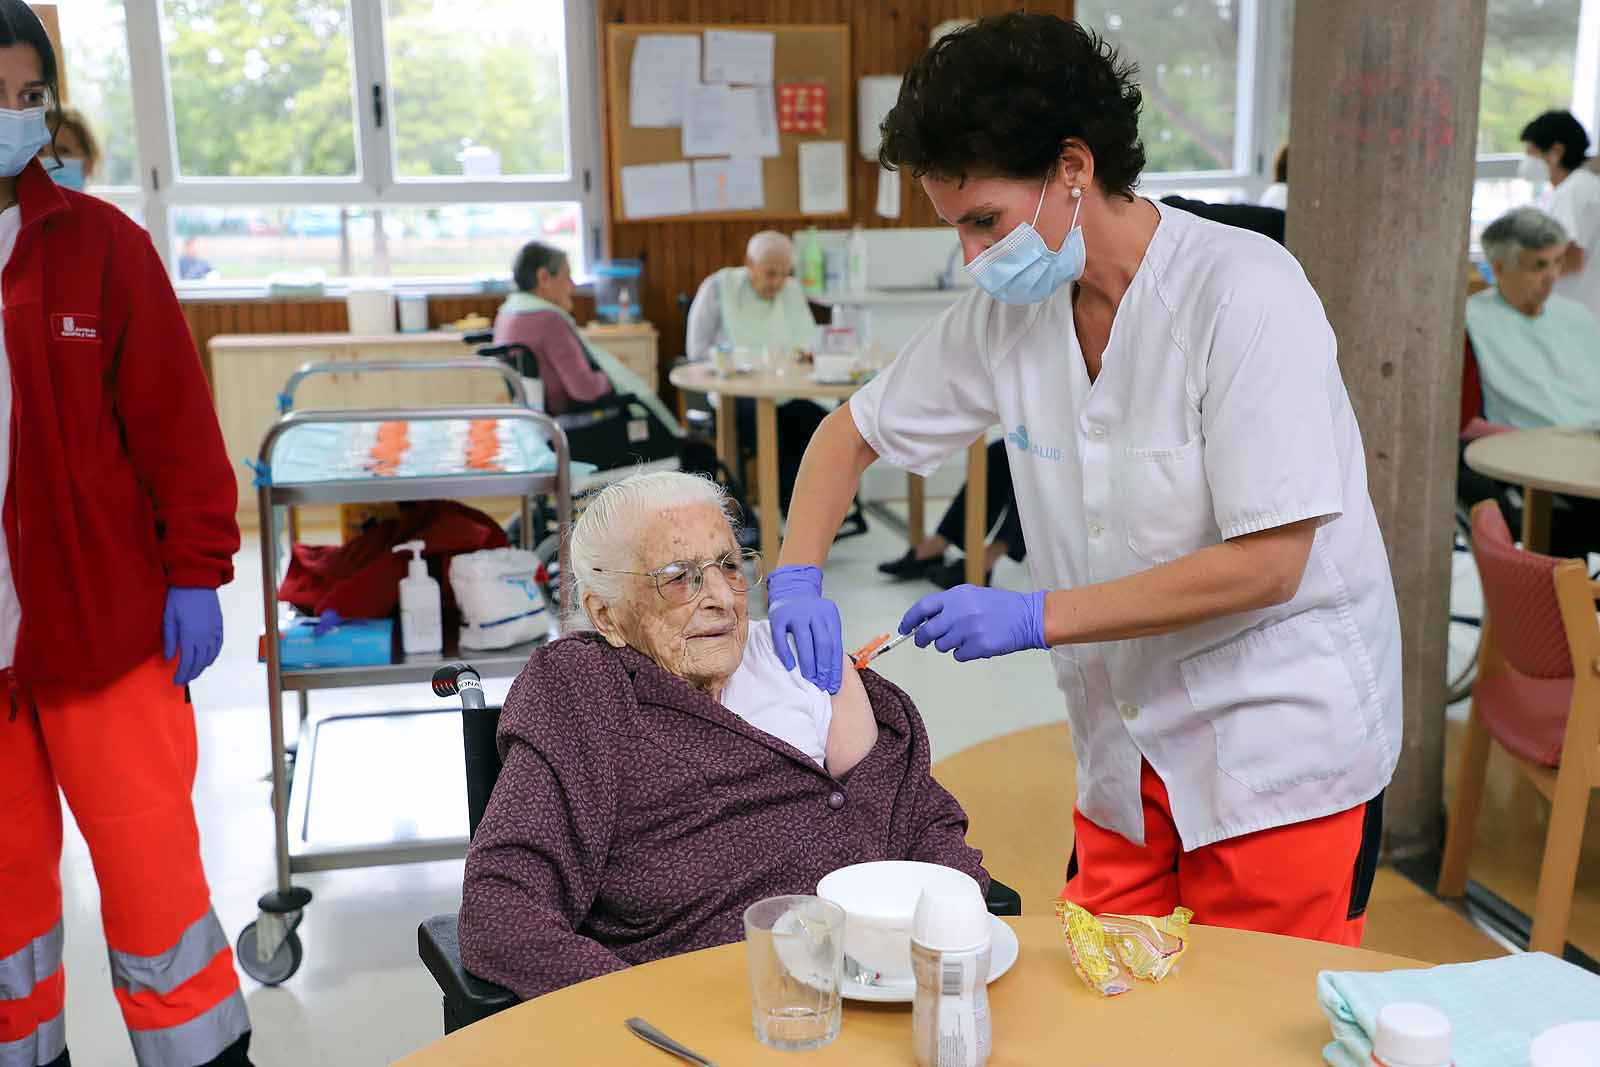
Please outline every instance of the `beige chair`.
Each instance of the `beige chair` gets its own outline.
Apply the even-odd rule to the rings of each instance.
[[[1600,625],[1595,612],[1600,583],[1591,582],[1583,563],[1535,554],[1516,547],[1496,502],[1486,500],[1472,509],[1472,547],[1484,590],[1485,611],[1478,669],[1437,891],[1444,898],[1464,896],[1491,739],[1500,745],[1552,806],[1540,872],[1529,949],[1559,955],[1563,953],[1591,791],[1600,786]]]

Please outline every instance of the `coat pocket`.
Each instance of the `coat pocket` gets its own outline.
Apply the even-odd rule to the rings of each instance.
[[[1313,613],[1302,613],[1244,635],[1224,645],[1181,662],[1180,671],[1194,709],[1210,721],[1216,737],[1218,766],[1223,772],[1256,793],[1278,792],[1306,782],[1336,777],[1348,770],[1368,733],[1359,690],[1328,627]]]
[[[1126,507],[1128,545],[1134,554],[1150,564],[1165,563],[1220,541],[1205,469],[1203,442],[1199,435],[1173,449],[1125,449],[1122,494]]]

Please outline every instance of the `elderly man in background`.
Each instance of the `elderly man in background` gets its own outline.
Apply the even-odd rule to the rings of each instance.
[[[817,329],[803,289],[793,275],[795,255],[791,239],[775,231],[761,231],[748,240],[745,265],[720,269],[701,282],[689,311],[685,352],[690,360],[705,360],[718,345],[748,349],[758,356],[773,348],[785,357],[794,350],[811,350]],[[792,399],[778,406],[780,505],[787,510],[800,462],[811,436],[828,411],[809,399]],[[747,449],[756,441],[755,400],[741,397],[735,406],[738,437]]]
[[[1467,300],[1466,325],[1479,368],[1484,400],[1484,418],[1491,423],[1523,430],[1548,426],[1600,426],[1600,323],[1582,303],[1553,292],[1568,245],[1568,234],[1559,222],[1535,208],[1521,207],[1487,226],[1480,241],[1494,272],[1496,284]],[[1579,556],[1600,546],[1600,503],[1558,497],[1552,527],[1552,553]],[[1495,484],[1477,476],[1484,483],[1465,493],[1475,500],[1500,495]]]

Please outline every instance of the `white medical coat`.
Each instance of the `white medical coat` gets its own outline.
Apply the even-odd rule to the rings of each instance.
[[[1077,762],[1078,809],[1094,823],[1143,845],[1140,762],[1147,759],[1167,787],[1184,849],[1342,811],[1368,801],[1387,785],[1398,757],[1402,717],[1398,616],[1388,561],[1368,492],[1361,438],[1337,364],[1334,334],[1297,261],[1269,239],[1158,204],[1161,221],[1118,310],[1097,380],[1090,382],[1074,328],[1070,285],[1038,305],[1010,306],[974,289],[918,334],[882,374],[849,401],[857,427],[876,453],[897,465],[926,475],[997,421],[1004,426],[1032,577],[1041,589],[1072,587],[1117,579],[1234,537],[1306,519],[1321,520],[1300,587],[1287,604],[1217,619],[1162,636],[1055,648],[1050,655],[1067,708]]]

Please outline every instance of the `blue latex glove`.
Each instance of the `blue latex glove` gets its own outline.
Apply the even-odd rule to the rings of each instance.
[[[173,684],[180,687],[187,686],[212,664],[222,647],[224,629],[219,597],[215,589],[173,587],[169,589],[163,617],[164,658],[171,660],[177,656],[178,662]]]
[[[921,648],[932,642],[940,652],[954,652],[954,658],[961,662],[999,656],[1022,650],[1046,648],[1043,617],[1045,591],[1024,594],[987,587],[961,585],[950,590],[924,596],[905,614],[898,627],[902,635],[921,625],[913,641]]]
[[[797,664],[803,677],[828,693],[837,693],[841,685],[843,656],[841,620],[836,605],[821,597],[822,573],[818,567],[789,565],[777,568],[767,577],[768,613],[775,650],[786,669],[794,669]],[[790,649],[790,638],[794,641],[794,655]]]

